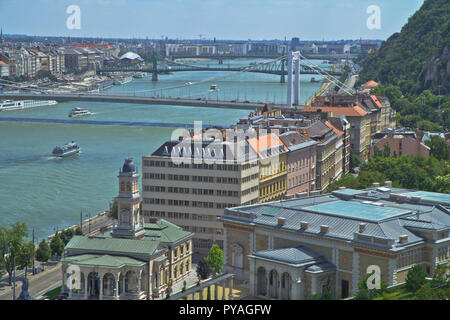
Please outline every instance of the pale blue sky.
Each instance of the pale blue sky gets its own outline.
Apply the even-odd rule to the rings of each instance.
[[[385,39],[393,33],[398,32],[412,14],[422,5],[424,0],[19,0],[0,0],[0,23],[5,33],[12,34],[63,36],[119,37],[126,38],[159,38],[163,35],[173,39],[198,39],[200,33],[206,38],[252,40],[292,38],[296,36],[303,40],[322,40],[357,39],[361,37],[367,39]],[[365,26],[369,15],[365,12],[369,5],[378,5],[381,10],[381,30],[370,30]],[[69,15],[66,11],[67,7],[74,4],[81,8],[81,30],[69,30],[66,26],[66,21]]]

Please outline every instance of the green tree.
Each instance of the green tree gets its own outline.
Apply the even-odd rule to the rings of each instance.
[[[35,246],[34,244],[31,240],[30,242],[23,244],[20,252],[16,261],[16,266],[17,264],[19,269],[25,269],[25,276],[26,278],[28,267],[32,267],[35,254]]]
[[[40,243],[37,250],[36,251],[36,260],[44,263],[48,261],[51,256],[51,250],[47,242],[43,239]]]
[[[335,298],[334,296],[329,289],[325,289],[323,293],[321,294],[316,294],[312,295],[311,300],[335,300]]]
[[[416,265],[410,269],[407,274],[406,281],[406,289],[411,292],[415,293],[417,291],[425,284],[426,280],[426,274],[421,265]]]
[[[350,159],[349,168],[350,172],[354,172],[354,170],[355,168],[360,166],[361,162],[362,162],[359,156],[358,156],[354,153],[353,149],[350,149]]]
[[[441,160],[448,160],[449,150],[448,152],[448,147],[446,141],[438,136],[431,136],[430,139],[425,142],[426,145],[430,147],[430,154],[434,156],[436,159]]]
[[[215,243],[210,250],[206,259],[207,262],[210,267],[213,274],[218,274],[222,271],[223,263],[223,253],[219,246]]]
[[[425,283],[419,288],[415,294],[414,299],[415,300],[437,300],[438,298],[437,293],[436,295],[436,290],[431,287],[430,283]]]
[[[450,174],[448,174],[444,176],[437,176],[436,179],[436,186],[437,192],[450,194]]]
[[[50,246],[52,254],[58,256],[59,258],[62,254],[64,250],[64,243],[60,236],[58,232],[57,232],[50,242]]]
[[[75,230],[74,236],[75,235],[79,235],[79,236],[83,235],[82,230],[80,226],[78,226]]]
[[[383,149],[382,156],[386,158],[386,157],[390,157],[391,155],[391,151],[389,143],[385,143]]]
[[[3,231],[1,232],[0,240],[3,244],[0,244],[0,250],[3,250],[0,254],[3,258],[4,263],[4,267],[9,276],[8,279],[9,286],[11,286],[12,280],[12,276],[14,268],[14,260],[17,266],[20,263],[19,258],[20,253],[23,248],[24,242],[24,238],[28,236],[26,224],[23,222],[17,222],[12,225],[10,229],[3,228]]]
[[[112,218],[114,219],[118,219],[118,206],[117,201],[114,197],[114,199],[111,205],[110,213],[109,213]]]

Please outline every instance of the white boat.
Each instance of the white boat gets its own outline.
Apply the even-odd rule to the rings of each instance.
[[[90,115],[92,114],[89,110],[76,107],[77,108],[73,108],[69,114],[69,117],[77,117]]]
[[[143,78],[147,76],[147,73],[145,72],[140,72],[136,73],[133,77],[136,78],[140,79],[138,78]]]
[[[52,153],[54,156],[61,157],[66,157],[75,154],[79,153],[81,149],[73,140],[71,143],[68,143],[61,146],[57,146],[53,149]]]
[[[218,90],[217,85],[214,84],[210,86],[210,90],[208,91],[212,92]]]
[[[115,79],[114,82],[115,85],[120,85],[125,84],[131,82],[133,78],[130,76],[128,77],[126,77]]]
[[[38,107],[45,106],[49,106],[56,105],[58,101],[50,100],[23,100],[19,101],[7,100],[3,100],[5,101],[0,101],[0,111],[8,111],[24,109]]]

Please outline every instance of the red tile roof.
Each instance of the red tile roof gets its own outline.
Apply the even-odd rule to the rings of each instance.
[[[375,104],[377,105],[377,107],[381,109],[382,108],[383,108],[382,104],[381,104],[376,95],[370,95],[370,96]]]
[[[341,136],[345,133],[343,132],[332,125],[329,121],[325,121],[325,124],[332,129],[333,129],[333,131],[339,136]]]
[[[372,80],[371,80],[367,82],[362,85],[362,87],[375,87],[379,85],[378,83]]]
[[[361,117],[367,115],[368,113],[360,107],[356,105],[352,107],[339,107],[317,106],[307,106],[301,110],[308,112],[318,112],[319,109],[323,112],[331,112],[338,115],[343,115],[353,117]]]

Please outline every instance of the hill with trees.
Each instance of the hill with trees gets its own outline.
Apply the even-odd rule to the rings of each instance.
[[[440,84],[441,95],[450,95],[450,66],[449,62],[450,52],[450,0],[425,0],[424,4],[415,14],[410,17],[399,33],[395,33],[384,42],[379,50],[370,54],[361,63],[362,71],[360,75],[361,83],[371,80],[379,81],[384,85],[398,86],[403,94],[419,95],[425,90],[431,90],[434,94],[438,94]]]

